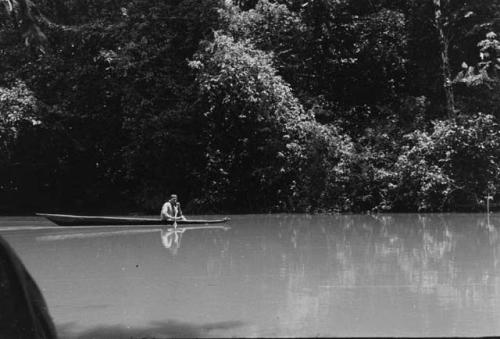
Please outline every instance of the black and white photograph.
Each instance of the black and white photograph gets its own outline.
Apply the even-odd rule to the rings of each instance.
[[[0,0],[0,339],[92,339],[386,337],[496,337],[500,331],[500,0]]]

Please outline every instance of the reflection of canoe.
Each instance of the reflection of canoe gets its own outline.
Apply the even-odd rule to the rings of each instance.
[[[163,220],[152,218],[128,217],[116,217],[94,216],[65,215],[61,214],[51,214],[37,213],[38,216],[41,216],[46,218],[58,225],[65,226],[110,225],[172,225],[174,221],[168,220]],[[181,225],[205,224],[222,223],[227,222],[230,218],[223,218],[225,219],[205,220],[178,220],[176,224]]]
[[[215,226],[207,225],[205,226],[180,226],[176,228],[172,227],[162,228],[146,227],[139,229],[129,229],[114,231],[110,231],[114,228],[108,228],[104,231],[96,232],[72,233],[62,234],[56,234],[40,236],[36,237],[36,241],[45,241],[64,240],[71,239],[94,238],[98,238],[112,236],[123,235],[140,234],[157,232],[162,231],[180,232],[184,232],[188,230],[222,230],[226,231],[232,228],[228,226],[214,225]],[[97,227],[95,227],[101,229],[103,228]]]

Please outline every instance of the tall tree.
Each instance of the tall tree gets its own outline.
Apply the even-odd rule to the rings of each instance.
[[[43,47],[47,41],[47,38],[40,28],[39,22],[48,20],[41,14],[37,6],[29,0],[2,0],[5,9],[12,17],[16,25],[19,29],[25,44],[28,46],[39,49],[43,51]]]
[[[443,88],[445,93],[446,99],[446,106],[449,119],[454,119],[456,117],[455,102],[452,84],[449,55],[448,56],[449,43],[444,31],[444,21],[442,11],[442,7],[441,0],[433,0],[435,8],[435,20],[436,28],[438,32],[441,49],[442,76],[443,78]]]

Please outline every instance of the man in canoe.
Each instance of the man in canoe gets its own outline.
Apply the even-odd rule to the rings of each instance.
[[[176,194],[172,194],[169,200],[166,202],[164,204],[161,211],[161,220],[185,220],[187,219],[183,216],[180,204],[177,200],[177,196]]]

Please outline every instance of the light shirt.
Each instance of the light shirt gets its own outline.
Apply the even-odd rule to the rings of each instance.
[[[167,201],[163,206],[161,212],[161,219],[163,220],[171,218],[174,218],[177,214],[177,216],[181,216],[178,214],[178,210],[177,206],[173,206],[170,202],[171,201]]]

